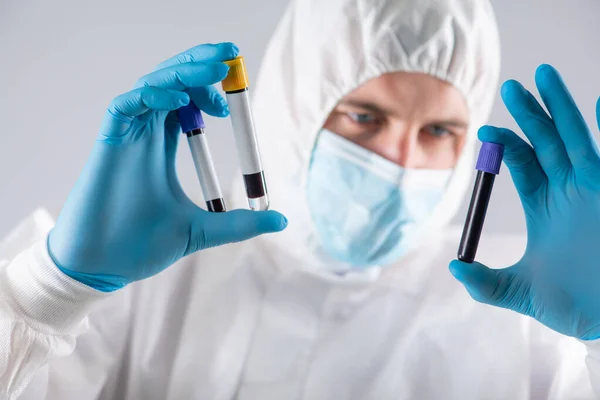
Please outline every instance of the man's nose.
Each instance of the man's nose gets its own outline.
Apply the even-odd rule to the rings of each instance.
[[[413,132],[412,128],[406,126],[404,127],[397,127],[389,132],[387,132],[378,152],[383,157],[405,168],[415,168],[419,167],[418,142],[418,132]]]

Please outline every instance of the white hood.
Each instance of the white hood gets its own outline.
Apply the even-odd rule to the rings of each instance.
[[[438,208],[431,217],[431,228],[438,228],[448,223],[460,206],[474,166],[474,152],[477,128],[487,120],[497,89],[500,57],[498,32],[492,8],[488,0],[292,0],[270,42],[264,57],[256,85],[252,86],[254,114],[272,208],[283,213],[290,221],[288,229],[283,233],[265,236],[265,240],[284,248],[311,264],[323,262],[315,253],[317,244],[307,204],[305,188],[309,163],[317,134],[331,111],[342,97],[367,81],[386,73],[402,71],[428,74],[453,84],[464,95],[470,110],[470,129],[468,142]],[[247,208],[241,177],[234,185],[234,206]]]

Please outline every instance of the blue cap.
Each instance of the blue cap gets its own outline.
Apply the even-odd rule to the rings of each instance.
[[[192,131],[196,129],[204,129],[205,125],[200,111],[194,103],[191,100],[190,103],[187,105],[178,109],[177,114],[181,125],[183,133]]]
[[[502,161],[503,157],[504,149],[504,145],[488,142],[482,142],[482,145],[479,154],[476,166],[477,170],[486,172],[498,175]]]

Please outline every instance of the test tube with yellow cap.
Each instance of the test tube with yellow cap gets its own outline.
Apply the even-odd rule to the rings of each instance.
[[[230,115],[234,135],[250,209],[255,210],[268,210],[269,204],[267,190],[253,118],[249,96],[249,82],[244,59],[241,55],[236,58],[225,62],[230,68],[227,76],[222,82],[222,87],[226,94],[227,101],[229,105]]]

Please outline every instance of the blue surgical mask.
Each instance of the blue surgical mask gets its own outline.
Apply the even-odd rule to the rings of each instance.
[[[309,207],[320,245],[329,256],[354,268],[386,265],[396,261],[415,246],[423,233],[433,211],[440,201],[453,170],[406,169],[378,155],[327,130],[322,130],[315,145],[307,181],[307,194]]]

